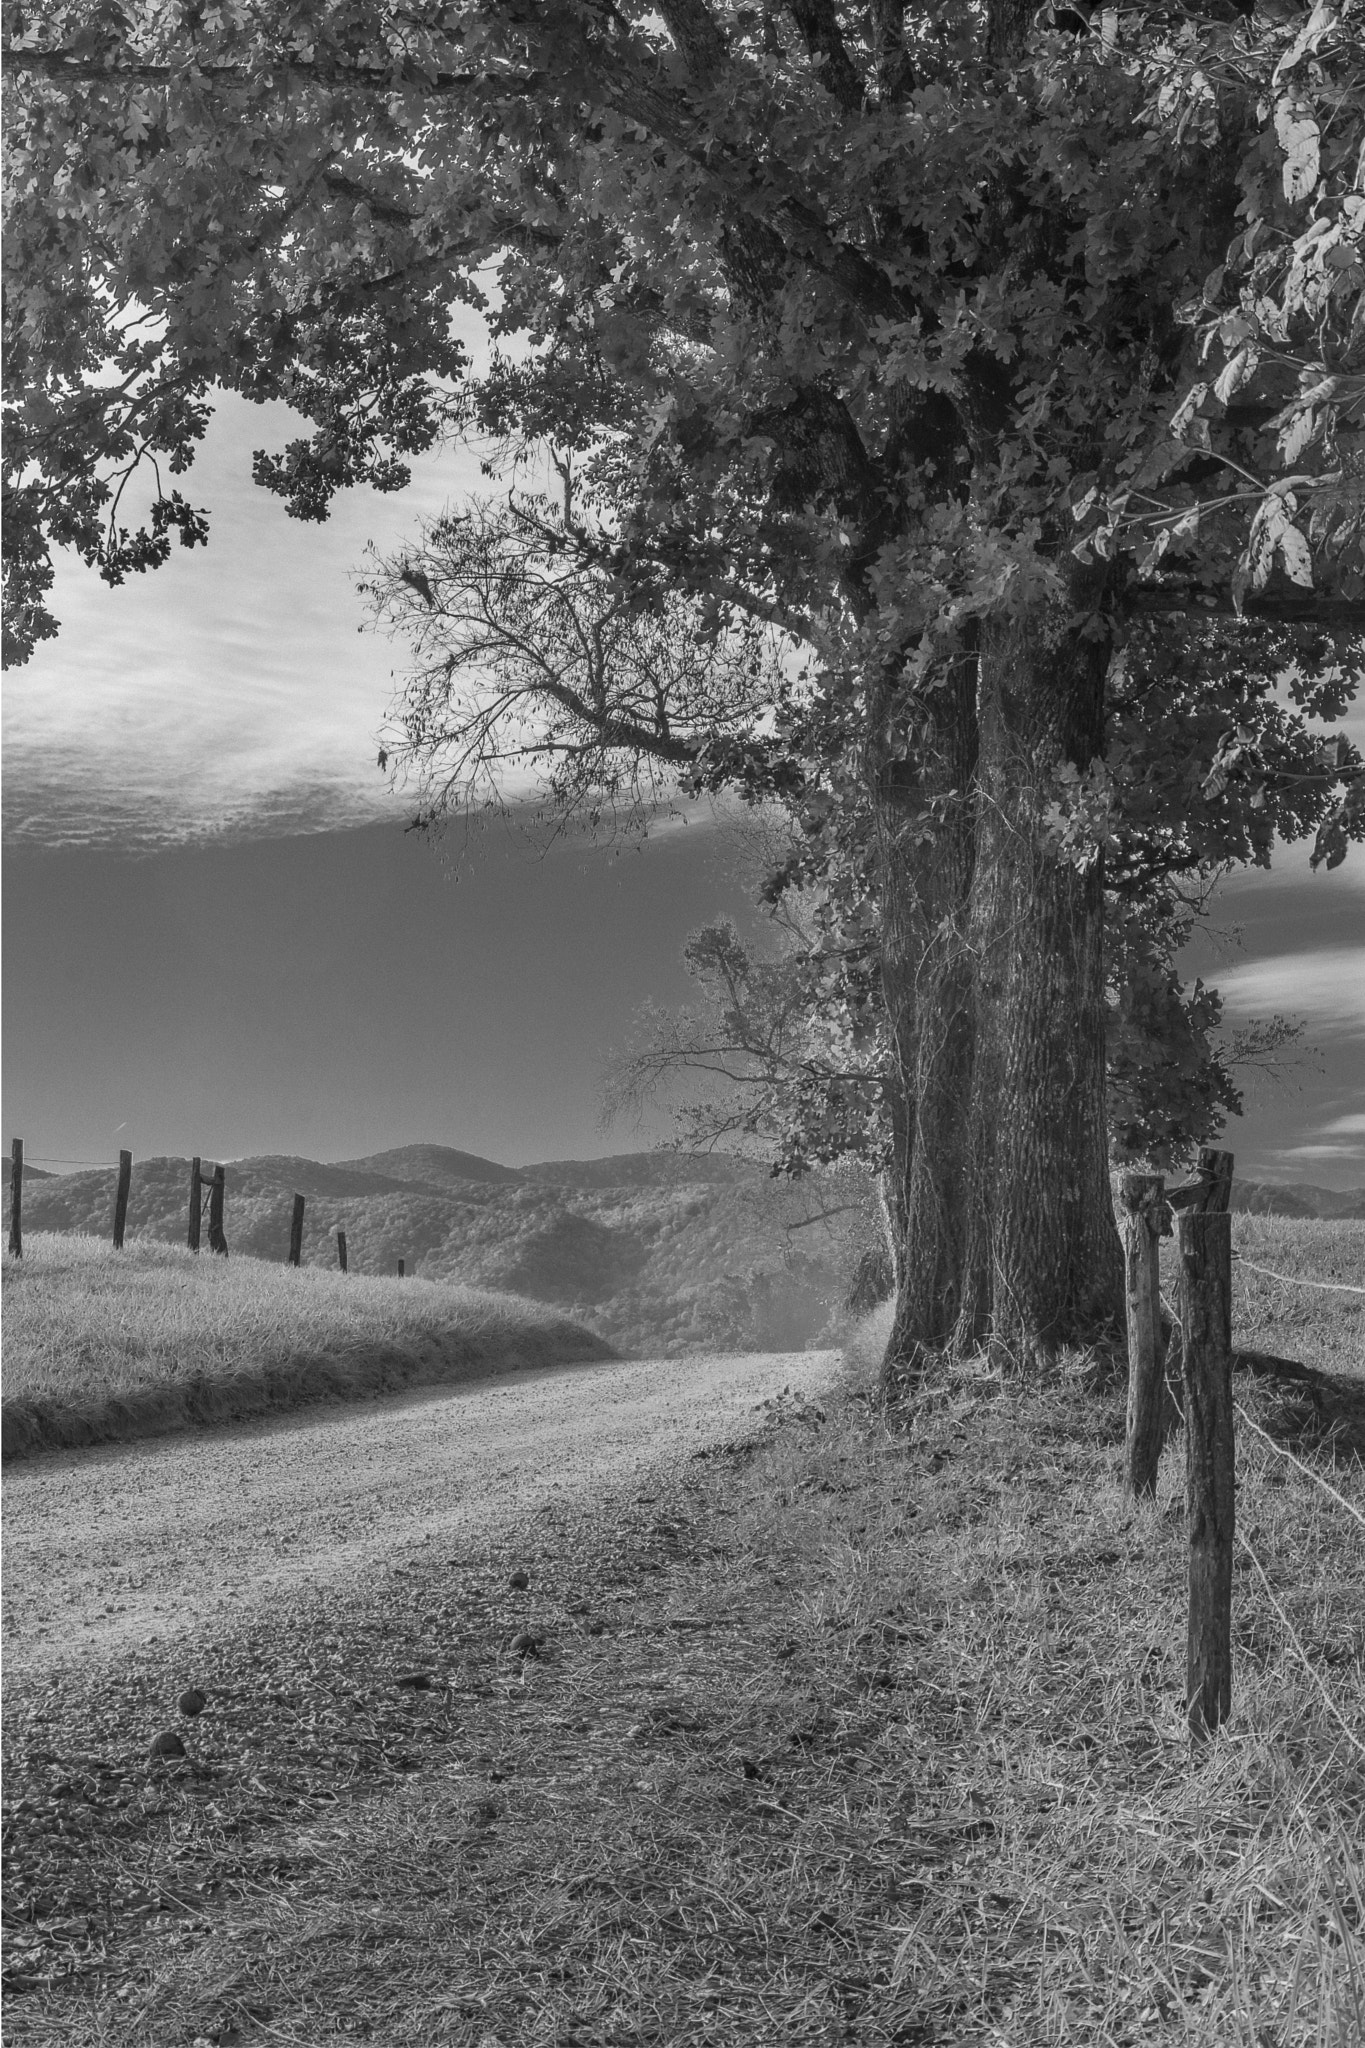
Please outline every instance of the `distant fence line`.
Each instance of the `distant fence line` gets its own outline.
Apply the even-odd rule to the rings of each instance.
[[[196,1254],[200,1251],[205,1212],[208,1219],[208,1240],[211,1253],[225,1258],[229,1255],[225,1230],[226,1166],[219,1161],[206,1174],[202,1158],[196,1154],[190,1162],[186,1247]],[[23,1256],[22,1194],[26,1141],[16,1137],[11,1146],[9,1252],[18,1259]],[[116,1171],[112,1241],[115,1249],[123,1249],[132,1180],[133,1154],[120,1149]],[[294,1193],[286,1263],[296,1268],[301,1265],[303,1225],[306,1204],[304,1194]],[[347,1232],[336,1230],[338,1268],[343,1274],[348,1271]],[[53,1161],[49,1163],[96,1167],[103,1162]],[[407,1260],[397,1259],[397,1278],[407,1276]]]

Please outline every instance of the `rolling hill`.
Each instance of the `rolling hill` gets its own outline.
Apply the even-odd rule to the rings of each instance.
[[[284,1262],[295,1193],[305,1196],[303,1263],[335,1268],[337,1230],[346,1232],[350,1270],[369,1275],[393,1274],[401,1257],[409,1273],[522,1295],[567,1311],[626,1355],[671,1356],[702,1348],[795,1350],[828,1338],[866,1236],[867,1222],[845,1177],[833,1199],[823,1181],[799,1189],[771,1180],[760,1167],[731,1158],[642,1153],[582,1162],[560,1160],[516,1170],[448,1147],[415,1145],[330,1164],[282,1154],[243,1159],[227,1166],[225,1220],[229,1251]],[[25,1180],[26,1228],[109,1236],[116,1174],[112,1168]],[[164,1157],[134,1162],[127,1237],[185,1242],[189,1160]],[[840,1212],[816,1221],[823,1206]]]
[[[445,1188],[461,1186],[471,1181],[506,1185],[519,1182],[524,1176],[517,1170],[453,1148],[433,1145],[413,1145],[393,1149],[362,1159],[339,1162],[335,1170],[377,1175],[401,1181]]]

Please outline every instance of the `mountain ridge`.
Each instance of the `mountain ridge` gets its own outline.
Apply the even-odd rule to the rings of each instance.
[[[542,1160],[517,1168],[447,1145],[413,1144],[331,1162],[284,1154],[246,1155],[223,1162],[234,1175],[295,1179],[302,1194],[385,1192],[422,1189],[457,1189],[467,1184],[531,1185],[600,1189],[697,1184],[728,1185],[768,1178],[767,1169],[759,1162],[728,1153],[685,1153],[663,1148],[584,1159]],[[1340,1191],[1305,1182],[1236,1177],[1233,1184],[1232,1207],[1236,1212],[1352,1220],[1365,1219],[1365,1185]],[[81,1174],[57,1174],[25,1162],[25,1182],[74,1181]],[[138,1163],[143,1169],[164,1165],[179,1155],[153,1155]]]

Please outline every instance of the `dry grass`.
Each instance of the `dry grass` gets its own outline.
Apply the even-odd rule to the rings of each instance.
[[[1179,1441],[1167,1451],[1157,1502],[1134,1507],[1117,1484],[1121,1398],[1089,1391],[1086,1362],[1027,1392],[982,1375],[943,1376],[905,1413],[882,1416],[870,1394],[877,1324],[850,1344],[848,1388],[823,1412],[786,1401],[756,1419],[758,1442],[706,1458],[589,1518],[549,1517],[518,1549],[418,1564],[355,1596],[109,1674],[76,1675],[11,1700],[13,1855],[10,2038],[56,2048],[191,2048],[195,2042],[314,2045],[335,2038],[467,2048],[768,2048],[777,2043],[953,2048],[1347,2048],[1365,2036],[1365,1527],[1365,1473],[1342,1442],[1294,1441],[1305,1472],[1251,1431],[1240,1442],[1239,1521],[1279,1605],[1249,1563],[1236,1574],[1234,1717],[1211,1745],[1192,1755],[1183,1716],[1184,1545]],[[145,1744],[191,1676],[210,1696],[182,1766],[147,1765]],[[1272,1388],[1239,1376],[1238,1397],[1275,1438],[1287,1425]],[[510,1651],[517,1630],[541,1639],[536,1658]]]
[[[551,1309],[524,1299],[417,1279],[382,1279],[289,1267],[235,1256],[225,1260],[142,1239],[120,1251],[93,1237],[30,1233],[22,1259],[3,1259],[5,1452],[145,1433],[190,1421],[251,1414],[325,1394],[345,1399],[426,1379],[609,1355],[606,1345]]]

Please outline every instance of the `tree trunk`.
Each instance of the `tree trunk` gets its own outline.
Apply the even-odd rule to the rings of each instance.
[[[929,698],[924,726],[912,735],[915,765],[894,759],[880,773],[874,795],[882,916],[883,984],[890,1023],[898,1117],[893,1112],[893,1209],[904,1235],[904,1251],[897,1263],[897,1302],[886,1367],[888,1378],[912,1377],[949,1337],[957,1321],[967,1216],[964,1173],[973,1052],[972,973],[966,938],[974,846],[971,788],[976,752],[976,655],[974,644],[957,659]]]
[[[982,622],[980,651],[978,805],[969,933],[975,980],[975,1046],[967,1159],[968,1230],[954,1348],[964,1354],[984,1346],[995,1361],[1020,1370],[1052,1357],[1061,1344],[1084,1339],[1121,1318],[1123,1265],[1107,1174],[1102,861],[1097,853],[1081,866],[1060,851],[1048,816],[1058,797],[1056,772],[1065,761],[1084,771],[1101,747],[1108,643],[1049,629],[1046,613]]]

